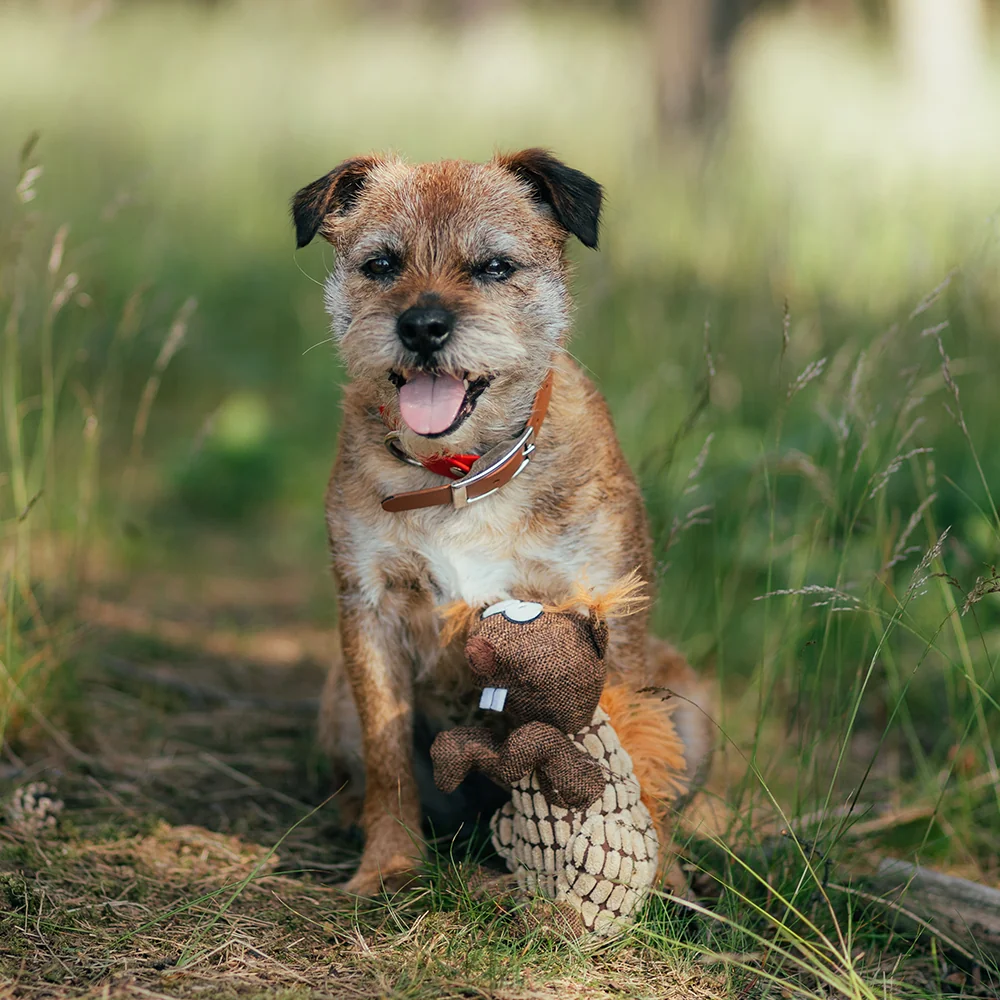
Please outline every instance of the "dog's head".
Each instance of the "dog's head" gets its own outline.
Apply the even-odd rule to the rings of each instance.
[[[590,247],[597,246],[601,185],[540,149],[497,157],[484,165],[455,160],[412,167],[395,158],[367,157],[347,161],[296,194],[291,207],[300,248],[319,233],[335,247],[336,261],[326,285],[326,302],[341,355],[353,380],[364,383],[365,396],[399,422],[406,446],[417,453],[475,448],[498,441],[520,429],[527,417],[532,397],[568,327],[565,244],[571,234]]]

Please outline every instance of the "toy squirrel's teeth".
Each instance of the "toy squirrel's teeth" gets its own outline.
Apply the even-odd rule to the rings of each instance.
[[[488,687],[483,689],[479,705],[479,709],[501,712],[504,706],[508,691],[508,689]]]

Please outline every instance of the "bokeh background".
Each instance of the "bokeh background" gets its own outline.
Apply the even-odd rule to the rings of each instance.
[[[721,768],[717,794],[735,809],[765,775],[789,809],[842,802],[860,789],[884,802],[951,802],[949,826],[923,820],[898,847],[995,881],[999,868],[995,663],[1000,644],[995,572],[1000,527],[990,489],[1000,482],[998,337],[1000,333],[1000,9],[991,0],[593,0],[412,0],[239,2],[8,0],[0,4],[0,189],[3,440],[0,444],[0,513],[4,520],[5,721],[10,740],[43,739],[52,718],[86,744],[83,674],[101,656],[98,625],[134,630],[165,619],[172,642],[229,630],[237,650],[305,648],[334,626],[321,501],[337,431],[342,373],[329,342],[320,285],[332,259],[325,244],[295,252],[287,206],[291,194],[351,154],[392,148],[410,159],[487,158],[496,150],[542,145],[604,183],[608,199],[600,253],[573,247],[577,312],[573,350],[609,399],[623,444],[646,494],[657,541],[660,595],[655,620],[720,687],[720,745],[740,750]]]

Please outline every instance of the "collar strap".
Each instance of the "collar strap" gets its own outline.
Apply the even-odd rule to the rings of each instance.
[[[403,461],[424,467],[444,475],[454,476],[453,469],[464,473],[449,484],[396,494],[385,498],[380,505],[388,512],[397,512],[437,506],[463,507],[499,490],[522,471],[529,463],[535,448],[534,440],[546,416],[552,392],[553,374],[550,369],[535,397],[527,424],[514,442],[499,445],[482,456],[462,455],[437,456],[431,463],[420,462],[404,453],[397,445],[394,432],[386,436],[386,446],[393,455]],[[483,469],[474,473],[470,472],[473,462],[481,462]],[[446,467],[450,471],[444,472],[440,470]]]

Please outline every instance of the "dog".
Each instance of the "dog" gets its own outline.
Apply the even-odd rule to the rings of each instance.
[[[337,591],[342,660],[332,666],[321,700],[320,736],[338,776],[345,777],[344,808],[356,807],[366,840],[359,867],[345,889],[367,895],[409,880],[419,860],[418,837],[425,817],[439,830],[499,804],[492,785],[470,782],[448,799],[435,789],[428,750],[436,732],[474,721],[480,694],[462,656],[462,638],[442,646],[436,608],[458,600],[477,608],[511,596],[557,603],[583,579],[600,591],[632,571],[652,579],[652,546],[639,488],[620,450],[606,403],[566,350],[571,308],[566,243],[571,236],[596,249],[602,203],[602,186],[544,150],[529,149],[480,163],[452,160],[413,166],[396,157],[372,155],[349,159],[293,196],[292,215],[299,248],[319,234],[334,246],[335,261],[324,288],[335,343],[348,374],[337,454],[326,496],[326,519]],[[677,651],[648,634],[648,610],[613,623],[608,653],[609,679],[626,682],[639,700],[661,704],[667,691],[676,695],[673,720],[684,742],[689,784],[696,787],[707,766],[712,742],[706,689]],[[625,746],[632,755],[656,758],[657,746]]]

